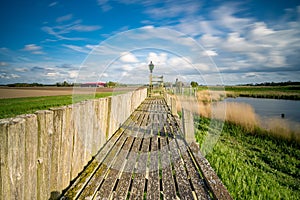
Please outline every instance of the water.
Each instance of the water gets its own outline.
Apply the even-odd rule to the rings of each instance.
[[[256,114],[258,114],[262,119],[267,118],[281,118],[281,114],[284,114],[284,118],[290,121],[300,123],[300,101],[288,100],[269,99],[259,98],[255,98],[239,97],[237,98],[228,98],[224,101],[229,102],[233,102],[246,103],[252,106],[255,110]]]

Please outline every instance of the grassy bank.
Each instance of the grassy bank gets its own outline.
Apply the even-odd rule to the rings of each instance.
[[[36,97],[18,98],[4,99],[0,99],[0,119],[5,118],[14,117],[21,114],[26,114],[33,113],[38,110],[43,110],[48,109],[53,107],[57,107],[67,105],[69,105],[73,103],[73,96],[71,95],[66,95],[62,96],[52,96]],[[106,92],[104,93],[97,93],[94,95],[76,95],[75,98],[76,96],[75,102],[83,101],[83,100],[96,98],[100,98],[108,96],[110,96],[114,93],[110,92]]]
[[[263,98],[284,99],[296,100],[300,100],[300,86],[227,86],[223,87],[219,86],[209,86],[211,87],[204,86],[200,86],[196,89],[201,92],[206,90],[213,91],[212,93],[215,91],[225,91],[227,97],[246,97]]]
[[[225,89],[227,97],[239,97],[237,96],[244,97],[265,98],[281,99],[300,100],[300,87],[298,86],[226,86]]]
[[[221,136],[211,152],[206,156],[212,166],[228,189],[234,199],[299,199],[300,193],[300,149],[299,144],[274,138],[265,133],[265,131],[258,128],[250,132],[241,126],[231,123],[225,122]],[[210,120],[207,118],[197,118],[198,127],[196,139],[201,145],[205,137],[208,133]]]

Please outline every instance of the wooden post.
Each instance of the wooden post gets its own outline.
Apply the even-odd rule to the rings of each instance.
[[[184,109],[182,109],[182,120],[183,128],[185,139],[189,145],[190,144],[193,142],[195,142],[194,133],[194,128],[193,113],[191,111]]]

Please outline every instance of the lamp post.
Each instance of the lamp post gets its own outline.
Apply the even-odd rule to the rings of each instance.
[[[154,64],[152,62],[152,60],[148,66],[150,71],[149,82],[149,92],[148,96],[151,97],[153,87],[152,82],[152,73],[154,68]]]
[[[152,73],[154,68],[154,63],[153,65],[152,60],[148,66],[149,66],[150,73]]]

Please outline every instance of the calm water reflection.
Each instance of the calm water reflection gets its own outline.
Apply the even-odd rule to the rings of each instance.
[[[300,123],[300,101],[288,100],[269,99],[257,98],[253,98],[239,97],[237,98],[228,98],[227,97],[226,102],[237,102],[250,104],[255,110],[256,114],[257,114],[262,118],[281,118],[281,114],[284,114],[284,118],[288,120]]]

